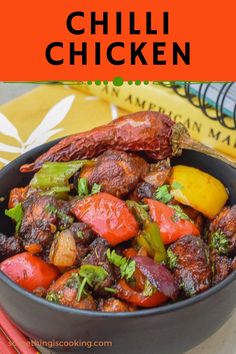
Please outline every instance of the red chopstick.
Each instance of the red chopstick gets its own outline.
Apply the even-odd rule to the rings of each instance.
[[[0,309],[0,329],[2,329],[2,331],[0,331],[1,336],[0,337],[0,352],[6,354],[14,354],[18,352],[24,354],[38,354],[39,352],[31,345],[30,340],[15,327],[9,319],[7,315]],[[9,338],[8,343],[7,341],[7,337]],[[5,351],[7,347],[8,351]]]
[[[0,352],[6,354],[17,354],[17,352],[14,348],[14,347],[11,342],[1,329],[0,330]]]

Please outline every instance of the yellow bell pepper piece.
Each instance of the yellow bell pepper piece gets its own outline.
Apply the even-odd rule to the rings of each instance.
[[[214,218],[218,214],[225,204],[228,198],[228,194],[226,189],[222,182],[210,175],[196,168],[191,167],[182,165],[178,165],[173,167],[171,177],[170,176],[171,192],[172,196],[179,202],[185,205],[191,206],[193,208],[197,210],[210,219]]]

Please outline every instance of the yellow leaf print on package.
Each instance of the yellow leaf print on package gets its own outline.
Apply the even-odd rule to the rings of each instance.
[[[4,105],[0,106],[0,168],[18,156],[23,153],[50,140],[90,129],[100,125],[105,124],[121,115],[128,113],[123,110],[119,109],[113,104],[105,102],[101,99],[90,95],[87,95],[71,87],[59,85],[41,85],[26,94]]]

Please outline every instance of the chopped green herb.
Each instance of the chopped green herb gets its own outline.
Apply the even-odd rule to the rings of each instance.
[[[23,217],[24,212],[23,211],[22,204],[20,203],[13,208],[5,210],[5,215],[9,217],[16,222],[16,232],[18,233],[20,229]]]
[[[181,283],[180,281],[179,288],[179,289],[183,289],[184,291],[185,287],[185,283],[182,281]]]
[[[218,230],[211,235],[210,246],[211,249],[216,249],[219,253],[220,254],[227,254],[229,242],[227,236],[220,230]]]
[[[176,267],[178,263],[178,255],[175,254],[170,248],[170,246],[167,251],[167,262],[170,269],[172,269],[176,268]]]
[[[150,282],[148,279],[146,279],[143,292],[142,294],[145,296],[149,297],[153,295],[157,290]]]
[[[87,178],[80,178],[78,181],[78,194],[80,198],[83,198],[89,195],[88,181]]]
[[[193,222],[189,217],[187,214],[185,214],[179,205],[171,205],[170,207],[175,211],[174,215],[172,219],[176,222],[180,220],[189,220],[187,221]]]
[[[84,237],[84,232],[82,230],[78,230],[76,233],[77,237],[81,239],[85,238]]]
[[[115,293],[113,294],[117,293],[117,290],[112,288],[106,287],[105,286],[104,290],[111,293]]]
[[[53,292],[55,291],[52,291],[48,292],[46,296],[46,300],[52,302],[56,303],[60,303],[60,298],[58,294],[59,293]]]
[[[112,250],[108,249],[106,254],[109,261],[111,263],[120,268],[121,276],[122,278],[126,278],[126,280],[128,280],[132,277],[135,270],[135,265],[136,265],[134,260],[131,260],[125,257],[123,257],[119,255],[114,251],[116,250],[110,251]]]
[[[75,288],[78,289],[81,283],[81,279],[78,273],[77,272],[73,272],[68,280],[67,279],[66,286],[67,286],[71,288]]]
[[[64,213],[59,210],[57,210],[57,217],[62,220],[64,224],[72,224],[74,220],[73,217],[68,215]]]
[[[79,274],[81,277],[86,278],[87,283],[91,286],[91,287],[100,283],[106,279],[108,275],[107,271],[102,267],[100,266],[96,266],[88,264],[89,265],[84,265],[80,267]]]
[[[72,224],[74,220],[72,216],[67,215],[59,210],[53,205],[51,204],[47,204],[45,208],[46,212],[56,215],[64,224],[69,225],[67,224]]]
[[[89,265],[84,265],[80,267],[79,274],[79,287],[77,295],[77,299],[79,302],[81,298],[84,293],[86,294],[85,287],[87,284],[92,287],[97,287],[101,282],[105,280],[108,275],[108,274],[104,268],[100,266],[95,266],[91,265],[87,264]]]
[[[148,214],[146,210],[146,206],[148,209],[148,205],[142,205],[132,200],[127,200],[126,203],[129,209],[134,215],[136,219],[139,223],[144,224],[150,219]]]
[[[48,213],[53,214],[57,214],[57,209],[54,205],[50,204],[47,204],[45,208],[45,211]]]
[[[77,297],[77,301],[80,301],[83,294],[83,293],[86,294],[85,287],[87,283],[87,279],[85,278],[84,278],[81,283],[78,290]]]
[[[165,204],[166,204],[172,199],[172,195],[170,194],[169,189],[170,188],[169,185],[164,185],[158,188],[157,189],[155,193],[155,199],[156,199],[161,202]]]
[[[101,191],[102,186],[96,183],[94,183],[91,190],[91,195],[98,193]]]
[[[171,185],[172,188],[175,189],[183,189],[183,188],[182,184],[178,183],[180,182],[174,181]]]
[[[77,272],[74,272],[67,281],[66,286],[73,289],[77,289],[77,300],[80,301],[80,299],[83,297],[81,296],[87,295],[87,291],[86,291],[85,287],[87,283],[86,279],[81,277],[80,276]]]

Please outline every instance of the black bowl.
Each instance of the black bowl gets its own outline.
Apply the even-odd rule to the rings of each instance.
[[[21,331],[33,339],[49,341],[48,346],[52,345],[58,350],[62,349],[61,345],[67,346],[74,344],[77,352],[138,354],[149,353],[169,354],[180,353],[195,346],[215,332],[232,314],[236,304],[236,272],[234,272],[218,285],[195,297],[173,304],[131,313],[102,313],[91,311],[78,310],[51,303],[39,298],[19,287],[0,271],[0,303],[5,311]],[[185,151],[182,156],[173,160],[174,164],[179,163],[197,167],[207,172],[221,180],[229,190],[231,195],[230,204],[236,203],[236,170],[224,163],[196,152]],[[25,186],[33,175],[20,174],[19,169],[20,165],[31,162],[55,143],[53,142],[39,147],[25,154],[14,161],[0,171],[0,196],[7,197],[10,190],[16,186]],[[0,203],[0,218],[1,232],[10,234],[12,226],[4,216],[5,203]],[[112,341],[112,347],[107,343],[91,343],[91,341]],[[58,343],[54,341],[66,341]],[[84,347],[87,340],[87,348]],[[67,341],[78,341],[71,343]],[[90,349],[91,344],[95,344]]]

